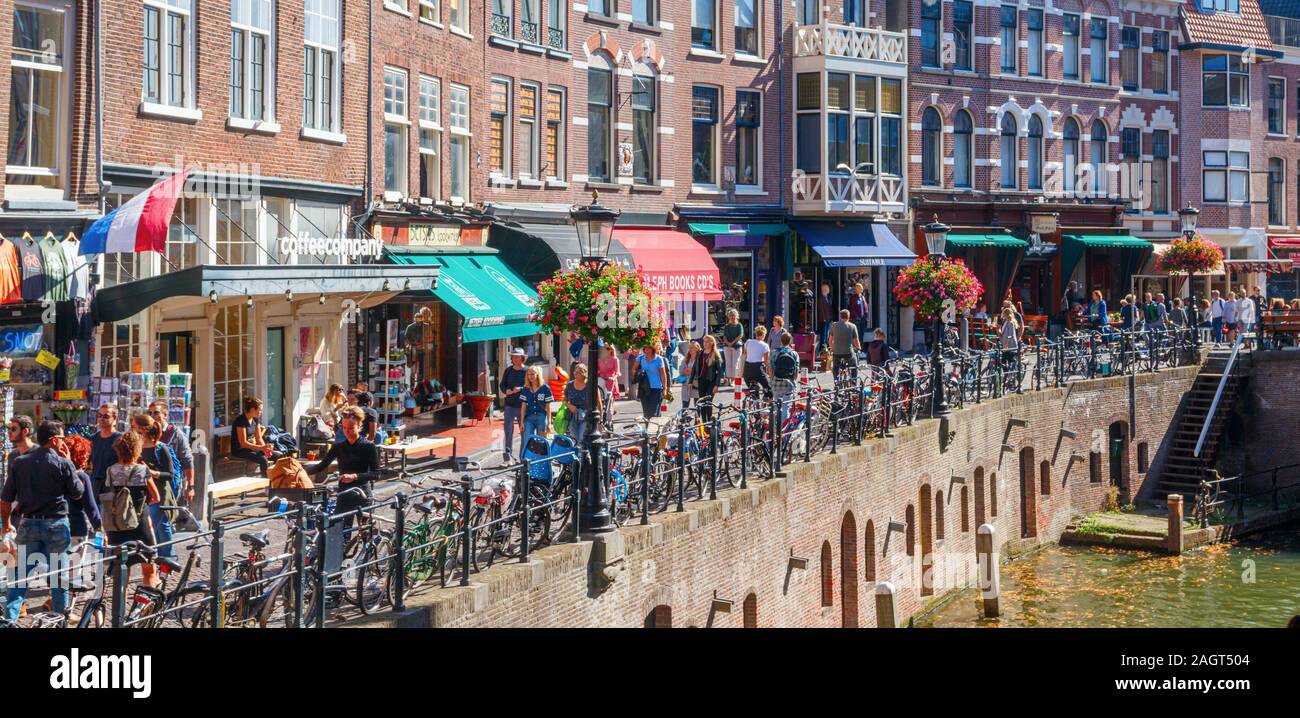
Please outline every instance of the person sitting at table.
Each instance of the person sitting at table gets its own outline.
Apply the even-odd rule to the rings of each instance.
[[[979,319],[988,320],[989,316],[987,310],[987,303],[982,301],[977,304],[976,311],[969,316],[974,319]]]
[[[243,399],[243,412],[232,422],[233,446],[230,452],[231,456],[255,463],[258,467],[260,475],[265,478],[270,461],[278,460],[283,454],[275,451],[264,438],[265,428],[260,419],[263,412],[263,400],[250,396]]]
[[[326,393],[318,406],[322,421],[331,429],[336,425],[336,412],[346,403],[346,395],[341,384],[334,383],[329,385]]]

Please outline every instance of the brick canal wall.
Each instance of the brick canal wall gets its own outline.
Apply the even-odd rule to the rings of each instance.
[[[423,592],[409,600],[406,614],[375,617],[369,625],[484,627],[521,626],[707,626],[714,597],[733,602],[730,613],[713,612],[713,626],[831,627],[875,625],[873,592],[878,581],[890,581],[897,587],[899,620],[904,622],[940,596],[974,581],[976,527],[984,522],[992,523],[1003,555],[1056,539],[1074,515],[1103,508],[1112,474],[1126,485],[1125,495],[1138,496],[1146,474],[1135,447],[1158,462],[1158,448],[1197,369],[1191,366],[1150,375],[1079,382],[1068,388],[1028,393],[954,412],[947,422],[929,420],[897,430],[894,436],[791,465],[783,478],[754,482],[750,489],[719,492],[719,501],[690,503],[686,512],[654,515],[651,525],[625,527],[619,540],[553,546],[536,553],[531,564],[499,565],[475,577],[473,586]],[[922,555],[933,555],[933,589],[922,589]],[[1123,437],[1112,453],[1111,431]]]
[[[1295,439],[1300,433],[1300,351],[1257,351],[1246,361],[1245,368],[1250,380],[1227,428],[1226,444],[1221,452],[1220,469],[1227,475],[1266,471],[1275,467],[1300,464],[1300,444]],[[1300,476],[1300,470],[1292,469],[1279,476],[1279,484],[1294,483]],[[1252,489],[1268,488],[1270,476],[1252,478]]]

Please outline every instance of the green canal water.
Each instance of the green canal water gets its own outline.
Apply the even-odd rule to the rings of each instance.
[[[1001,567],[1001,618],[988,620],[978,617],[978,591],[969,589],[916,624],[937,627],[1282,627],[1300,611],[1300,526],[1292,526],[1255,537],[1197,549],[1178,557],[1126,552],[1111,549],[1055,546]]]

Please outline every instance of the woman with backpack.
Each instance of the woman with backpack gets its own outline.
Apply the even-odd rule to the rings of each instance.
[[[106,494],[102,498],[104,521],[108,543],[114,547],[134,540],[151,547],[154,543],[154,533],[145,507],[150,503],[158,503],[160,494],[147,466],[140,461],[142,437],[136,432],[125,432],[119,436],[113,447],[117,462],[106,469],[105,480]],[[128,559],[128,565],[140,562],[143,585],[153,588],[159,587],[153,563],[144,560],[138,553]]]
[[[795,391],[800,362],[797,352],[791,347],[793,336],[788,332],[784,332],[780,339],[781,345],[774,353],[772,359],[772,393],[775,399],[780,400],[781,424],[785,423],[792,397]]]
[[[151,477],[159,491],[160,500],[150,502],[149,511],[154,526],[156,539],[160,543],[170,542],[175,534],[168,513],[157,507],[161,505],[176,505],[175,495],[172,488],[172,478],[174,471],[173,457],[169,448],[161,442],[161,428],[155,420],[147,414],[136,414],[132,419],[132,430],[140,436],[142,441],[140,460],[148,469]],[[174,555],[173,547],[169,545],[159,550],[159,556],[170,557]]]
[[[549,430],[550,418],[549,405],[554,399],[551,389],[542,379],[542,372],[540,366],[534,365],[527,368],[523,389],[519,390],[523,411],[523,418],[521,436],[520,453],[522,457],[528,438],[533,435],[545,438]]]

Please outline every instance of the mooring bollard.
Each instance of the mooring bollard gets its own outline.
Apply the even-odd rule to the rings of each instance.
[[[1184,548],[1183,531],[1183,495],[1176,493],[1172,493],[1167,496],[1167,510],[1168,524],[1167,549],[1171,555],[1180,555]]]
[[[897,622],[895,604],[895,586],[888,581],[877,584],[875,591],[876,609],[876,628],[897,628]]]
[[[977,547],[979,578],[982,602],[982,613],[985,618],[997,618],[1000,614],[999,602],[1000,590],[1000,578],[998,560],[994,547],[995,529],[988,523],[980,525],[977,532]]]

